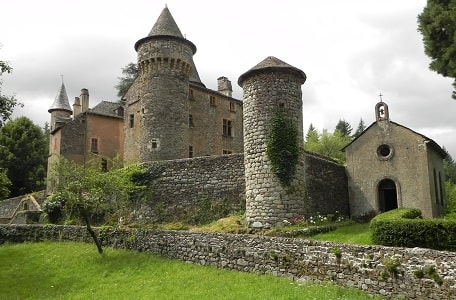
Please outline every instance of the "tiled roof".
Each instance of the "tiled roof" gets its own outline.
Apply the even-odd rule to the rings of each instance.
[[[123,114],[124,107],[123,103],[119,102],[115,102],[101,101],[101,102],[91,109],[88,110],[88,113],[119,118],[123,118]],[[119,113],[119,109],[120,109],[122,113],[120,116]]]

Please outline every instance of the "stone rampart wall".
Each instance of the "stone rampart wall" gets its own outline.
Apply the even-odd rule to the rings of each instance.
[[[299,239],[262,236],[206,233],[196,233],[184,231],[158,231],[142,229],[96,229],[104,245],[158,254],[171,258],[202,265],[209,265],[227,269],[286,277],[301,282],[310,281],[314,282],[331,281],[340,285],[357,288],[373,294],[379,294],[388,297],[405,296],[406,299],[456,299],[456,253],[417,248],[412,249],[374,246],[363,246],[340,244]],[[49,240],[92,241],[84,227],[62,226],[15,225],[0,225],[0,243]],[[427,274],[430,269],[435,269],[435,273],[443,282],[439,284]],[[341,254],[340,261],[334,253],[334,249],[339,249]],[[389,262],[396,257],[398,262],[392,266]]]

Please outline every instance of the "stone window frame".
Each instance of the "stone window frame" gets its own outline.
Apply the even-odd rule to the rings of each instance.
[[[193,158],[194,154],[194,150],[192,145],[189,145],[188,150],[188,154],[189,158]]]
[[[134,114],[130,114],[129,117],[129,127],[132,128],[134,127]]]
[[[225,137],[233,137],[233,121],[228,119],[223,119],[222,135]]]
[[[384,161],[389,160],[393,157],[394,153],[394,149],[391,144],[383,143],[377,147],[376,154],[378,159]]]
[[[222,154],[225,155],[231,154],[234,153],[230,150],[223,149]]]
[[[229,110],[232,112],[236,112],[235,105],[235,103],[231,101],[229,103]]]
[[[195,127],[194,126],[194,121],[193,116],[194,115],[190,114],[188,116],[188,126],[191,128]]]
[[[209,98],[210,106],[215,107],[216,107],[216,97],[212,95],[210,95]]]

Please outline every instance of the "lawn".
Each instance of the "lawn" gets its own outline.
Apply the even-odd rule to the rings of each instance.
[[[333,231],[326,233],[318,234],[308,238],[310,239],[335,242],[351,244],[366,245],[371,245],[372,243],[371,233],[369,230],[369,223],[363,224],[355,223],[353,224],[339,227]]]
[[[342,288],[331,284],[307,284],[301,285],[284,278],[231,271],[195,265],[144,253],[106,248],[103,255],[98,254],[94,245],[70,242],[46,242],[42,243],[10,244],[0,245],[0,264],[2,268],[0,275],[0,299],[262,299],[373,299],[368,295],[360,290]]]

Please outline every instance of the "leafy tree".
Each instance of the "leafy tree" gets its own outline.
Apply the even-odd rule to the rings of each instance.
[[[455,79],[453,83],[454,90],[451,97],[456,100],[456,0],[428,0],[426,6],[418,17],[418,29],[423,36],[424,50],[426,55],[431,58],[430,69],[437,72],[445,77],[449,77]]]
[[[23,106],[23,104],[19,103],[15,97],[13,96],[7,96],[2,94],[1,89],[3,82],[0,78],[0,127],[3,126],[6,121],[11,119],[11,116],[16,106]],[[10,74],[13,70],[10,66],[8,62],[2,61],[0,59],[0,76],[1,76],[5,73]]]
[[[7,175],[12,184],[10,190],[12,198],[13,197],[44,189],[45,185],[47,158],[48,155],[45,135],[40,127],[36,125],[29,119],[25,117],[20,117],[5,124],[0,130],[0,167],[7,170]]]
[[[138,69],[137,64],[133,63],[130,63],[123,68],[122,67],[122,72],[123,76],[122,77],[118,77],[119,81],[119,82],[115,87],[118,91],[117,96],[122,97],[124,96],[130,87],[133,82],[136,78],[138,74]]]
[[[318,133],[316,129],[313,125],[312,123],[311,123],[307,132],[305,139],[307,141],[318,141]]]
[[[448,152],[444,147],[443,149],[447,154],[446,158],[443,160],[445,176],[446,180],[450,181],[454,184],[456,184],[456,163]]]
[[[56,203],[59,205],[64,202],[64,209],[66,216],[78,218],[82,219],[86,226],[97,247],[99,253],[103,252],[102,245],[96,234],[92,228],[93,221],[95,217],[109,212],[115,212],[119,215],[126,211],[129,206],[132,195],[144,187],[136,184],[145,172],[140,165],[133,165],[123,168],[114,169],[110,171],[106,172],[94,163],[85,166],[77,164],[60,156],[59,162],[54,167],[54,172],[59,175],[55,193],[49,197],[45,202]],[[52,206],[45,203],[44,206]]]
[[[350,137],[341,133],[339,130],[335,130],[334,133],[329,133],[325,128],[322,133],[318,135],[317,139],[313,138],[307,140],[304,144],[304,149],[307,151],[323,155],[333,159],[341,163],[345,163],[346,160],[344,152],[340,150],[351,141]]]
[[[335,128],[335,130],[341,131],[340,132],[341,134],[345,136],[350,136],[351,132],[352,132],[352,128],[350,124],[346,121],[342,119],[341,118]]]
[[[8,198],[8,197],[10,193],[9,189],[11,185],[11,182],[7,176],[6,172],[7,171],[2,169],[1,171],[0,169],[0,200],[4,200],[4,199]]]
[[[365,124],[362,118],[361,118],[357,128],[353,136],[353,138],[357,138],[360,134],[361,135],[366,128]]]

